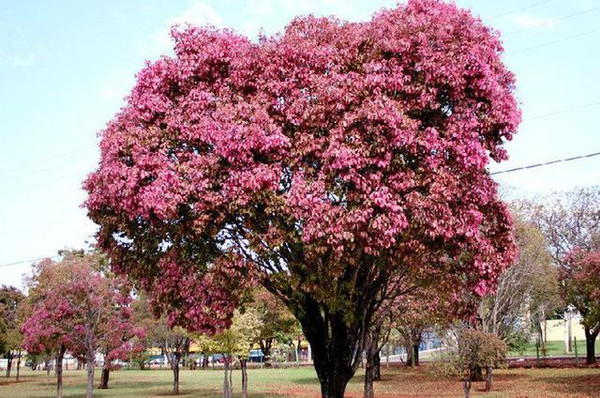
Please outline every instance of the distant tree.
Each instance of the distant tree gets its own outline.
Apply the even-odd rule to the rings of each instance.
[[[10,377],[14,358],[17,357],[19,363],[17,365],[17,376],[19,370],[21,355],[22,335],[20,330],[19,309],[26,296],[19,290],[12,286],[1,285],[0,290],[0,352],[7,359],[6,378]]]
[[[495,335],[468,328],[460,330],[451,352],[441,357],[435,367],[436,371],[452,376],[456,376],[460,378],[463,384],[464,394],[465,398],[469,398],[473,375],[480,368],[486,369],[486,378],[485,391],[491,391],[493,382],[492,371],[496,367],[505,359],[508,352],[508,346],[500,339]]]
[[[180,392],[180,367],[182,360],[188,353],[191,341],[190,335],[184,328],[169,326],[167,319],[159,313],[154,312],[151,304],[148,300],[148,296],[141,290],[133,304],[138,324],[147,331],[146,335],[141,343],[146,350],[156,348],[160,348],[162,353],[166,356],[167,362],[173,373],[173,384],[172,393],[177,396]]]
[[[271,359],[271,350],[275,341],[279,341],[283,343],[289,343],[301,333],[298,322],[294,316],[282,301],[278,298],[264,289],[257,289],[254,293],[253,302],[248,305],[256,310],[256,313],[260,320],[258,328],[258,335],[256,339],[264,357],[264,363],[266,367],[272,366]]]
[[[575,307],[581,315],[585,333],[587,354],[586,359],[587,364],[592,364],[596,363],[595,347],[595,341],[600,331],[600,250],[592,251],[587,251],[576,249],[568,254],[563,266],[560,269],[560,287],[565,299],[566,303]]]
[[[56,355],[57,379],[57,397],[62,397],[62,362],[66,351],[84,355],[86,359],[87,377],[86,397],[93,397],[93,388],[96,352],[102,347],[105,354],[105,363],[125,350],[124,344],[138,333],[138,329],[130,322],[132,314],[127,286],[122,280],[109,278],[102,272],[103,260],[99,254],[87,254],[79,252],[64,252],[61,261],[55,262],[48,259],[34,265],[34,273],[29,282],[29,311],[21,329],[24,334],[24,347],[31,352],[52,352]]]
[[[541,325],[547,314],[559,308],[558,275],[557,270],[553,263],[546,240],[539,228],[517,216],[515,223],[515,232],[517,244],[519,248],[519,258],[515,263],[501,273],[498,280],[497,288],[483,297],[478,305],[478,315],[484,331],[495,335],[510,344],[517,342],[529,333],[529,329],[525,327],[524,320],[531,317],[539,334],[542,347],[544,343],[542,336]]]
[[[573,251],[584,252],[590,252],[597,251],[600,246],[600,186],[573,189],[570,191],[553,193],[537,201],[522,201],[521,206],[529,221],[541,229],[548,243],[555,265],[563,270],[569,268],[570,255]],[[569,337],[569,351],[570,347],[571,335]]]

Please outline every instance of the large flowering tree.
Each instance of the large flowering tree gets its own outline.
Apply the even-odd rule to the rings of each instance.
[[[507,157],[501,144],[515,132],[521,116],[514,95],[514,78],[501,61],[502,48],[497,34],[468,12],[435,0],[413,0],[395,9],[382,11],[366,23],[345,23],[332,18],[297,18],[280,34],[255,43],[231,31],[190,27],[172,32],[176,54],[148,64],[141,72],[125,106],[102,133],[100,166],[86,181],[88,214],[100,227],[98,241],[118,266],[116,270],[134,278],[149,292],[155,305],[169,311],[171,323],[205,331],[226,327],[246,279],[253,279],[284,301],[300,322],[312,348],[323,397],[341,397],[358,364],[366,332],[382,298],[397,293],[389,282],[413,268],[425,267],[440,277],[463,275],[469,289],[481,294],[494,285],[498,273],[515,257],[510,219],[487,169],[489,157],[499,162]]]

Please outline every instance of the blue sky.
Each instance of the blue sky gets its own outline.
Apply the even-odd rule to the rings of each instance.
[[[144,62],[172,52],[167,30],[174,23],[210,24],[231,28],[255,38],[261,27],[267,34],[281,30],[293,16],[302,14],[333,15],[349,20],[368,20],[375,10],[396,5],[396,1],[380,0],[355,1],[349,0],[210,0],[64,1],[0,0],[0,275],[0,283],[22,286],[22,274],[29,272],[30,264],[22,261],[56,254],[57,250],[67,247],[81,248],[94,232],[94,227],[80,207],[85,197],[80,183],[98,162],[97,134],[119,109],[134,81],[134,76]],[[506,50],[505,62],[518,78],[518,96],[522,104],[524,120],[519,133],[508,146],[510,161],[491,167],[495,171],[576,155],[600,151],[600,140],[595,121],[600,112],[600,55],[597,50],[600,37],[600,0],[510,0],[496,1],[456,0],[459,6],[468,8],[502,32]],[[552,190],[569,189],[576,186],[597,185],[600,181],[600,157],[498,176],[502,188],[513,196],[536,196]]]

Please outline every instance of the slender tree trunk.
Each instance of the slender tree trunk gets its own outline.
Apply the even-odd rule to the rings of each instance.
[[[378,368],[380,364],[379,355],[380,346],[379,345],[381,326],[377,325],[370,330],[366,337],[365,346],[365,353],[366,361],[364,385],[364,392],[363,394],[364,398],[374,398],[374,389],[373,382],[376,380],[380,380],[380,371]]]
[[[488,392],[492,390],[493,386],[493,381],[492,372],[493,368],[491,367],[487,367],[486,370],[486,376],[485,391]]]
[[[208,355],[205,354],[203,357],[202,362],[202,369],[208,369],[209,363],[209,359]]]
[[[102,368],[101,374],[101,378],[100,382],[99,389],[106,389],[110,388],[108,386],[110,374],[110,364],[106,362],[106,359],[105,362]]]
[[[56,365],[57,387],[57,398],[62,398],[63,394],[63,360],[66,349],[64,345],[61,345],[58,352],[56,360]]]
[[[92,398],[93,396],[94,381],[95,365],[95,350],[93,344],[93,337],[89,329],[86,334],[86,367],[87,379],[86,394],[86,398]]]
[[[181,354],[177,352],[173,355],[174,357],[171,362],[171,366],[173,373],[173,389],[172,393],[175,395],[179,395],[179,369],[180,371],[179,365]]]
[[[224,373],[223,394],[223,398],[232,398],[232,391],[231,387],[229,374],[230,370],[230,360],[229,356],[225,355],[224,356]]]
[[[242,379],[242,398],[248,398],[248,393],[247,389],[248,385],[247,364],[247,360],[245,359],[240,359],[240,363]]]
[[[463,386],[464,396],[465,398],[469,398],[470,397],[471,381],[467,379],[463,379]]]
[[[584,331],[586,340],[586,363],[589,365],[596,363],[595,346],[595,341],[599,333],[600,329],[593,331],[588,327],[585,327]]]
[[[20,350],[17,355],[17,356],[16,381],[19,382],[20,376],[20,372],[21,360],[22,354]]]
[[[7,364],[6,373],[5,377],[8,378],[10,378],[13,360],[13,356],[12,351],[8,351],[7,356],[6,354]]]

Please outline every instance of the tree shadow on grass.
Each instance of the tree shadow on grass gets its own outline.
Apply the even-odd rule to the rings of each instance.
[[[599,373],[574,376],[540,377],[538,380],[549,385],[549,390],[559,393],[567,393],[571,394],[575,393],[580,394],[589,394],[585,396],[600,396],[600,371]]]

